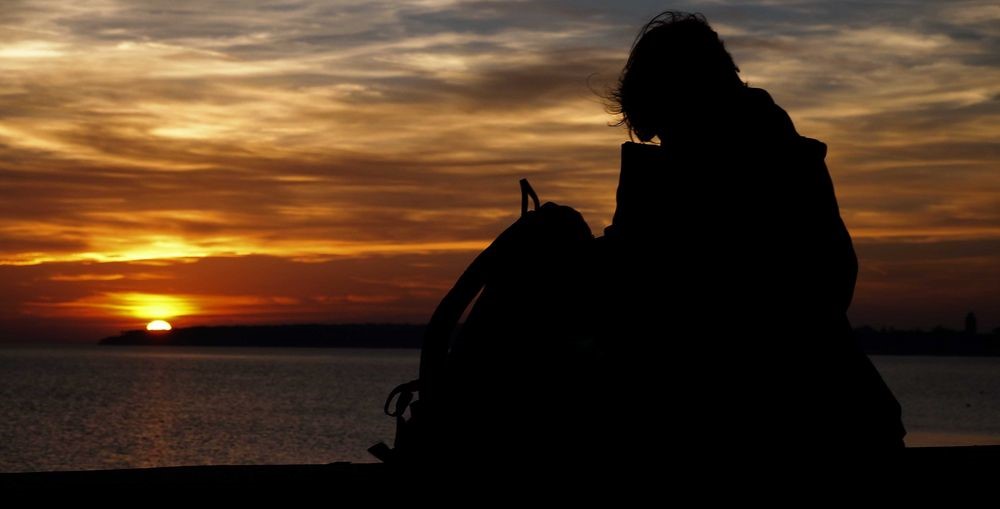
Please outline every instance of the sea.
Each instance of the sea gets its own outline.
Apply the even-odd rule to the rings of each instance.
[[[38,346],[0,345],[0,472],[112,469],[186,465],[293,464],[377,461],[365,451],[380,440],[391,444],[395,423],[382,413],[385,396],[395,385],[416,378],[419,359],[418,350],[155,347],[129,346]],[[872,356],[874,362],[902,405],[908,446],[1000,444],[1000,358]]]

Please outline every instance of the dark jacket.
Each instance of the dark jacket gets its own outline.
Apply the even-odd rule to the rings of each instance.
[[[659,402],[672,416],[647,428],[648,433],[682,434],[700,446],[716,443],[771,447],[885,448],[901,446],[904,433],[898,403],[853,337],[846,313],[853,295],[858,265],[849,234],[840,216],[833,185],[824,162],[826,145],[798,135],[787,114],[763,90],[747,88],[725,105],[708,112],[679,137],[661,146],[624,143],[615,217],[600,241],[600,263],[612,268],[604,282],[602,349],[610,358],[611,399],[623,406],[615,412]]]

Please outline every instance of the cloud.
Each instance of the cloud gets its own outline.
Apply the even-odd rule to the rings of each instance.
[[[126,278],[125,276],[120,274],[109,274],[105,275],[101,274],[85,274],[64,275],[62,274],[57,274],[49,277],[48,279],[52,281],[68,281],[75,282],[98,281],[112,281]]]
[[[511,2],[280,1],[270,2],[98,1],[85,4],[34,0],[5,2],[0,43],[0,263],[110,262],[141,259],[267,255],[296,261],[428,254],[452,261],[472,254],[517,217],[519,177],[529,177],[544,199],[570,204],[581,210],[597,233],[611,220],[622,130],[612,127],[598,93],[615,80],[638,27],[662,7],[658,2],[535,1]],[[1000,119],[995,5],[979,2],[874,3],[858,8],[817,0],[789,2],[681,2],[676,8],[704,12],[725,40],[748,81],[768,89],[795,121],[800,133],[828,143],[830,168],[846,222],[858,240],[894,242],[916,238],[950,247],[958,264],[969,245],[949,241],[989,241],[1000,236],[997,123]],[[962,272],[950,283],[956,292],[978,284]],[[380,288],[369,295],[396,295]]]

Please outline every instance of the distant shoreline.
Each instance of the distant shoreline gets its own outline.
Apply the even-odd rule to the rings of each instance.
[[[865,326],[854,329],[854,336],[868,355],[904,355],[988,357],[1000,356],[1000,329],[987,334],[939,328],[930,331],[883,329],[877,330],[871,327]]]
[[[296,324],[292,325],[260,325],[208,326],[181,328],[168,331],[133,330],[100,340],[100,345],[189,346],[236,347],[306,347],[329,348],[421,348],[425,325],[407,324]]]
[[[249,347],[373,348],[419,349],[422,345],[425,326],[418,324],[363,323],[359,324],[314,324],[207,326],[181,328],[168,331],[133,330],[99,340],[101,345]],[[1000,356],[1000,333],[980,334],[938,328],[931,331],[883,329],[878,330],[865,326],[854,329],[854,335],[861,347],[870,355],[965,356]]]

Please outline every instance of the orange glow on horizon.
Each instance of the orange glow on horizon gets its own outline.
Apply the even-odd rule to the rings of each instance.
[[[158,320],[175,317],[179,315],[190,314],[193,310],[192,306],[184,300],[175,296],[135,293],[130,293],[120,296],[118,308],[137,318],[153,318]]]
[[[126,318],[148,320],[159,320],[195,314],[204,306],[192,296],[179,296],[138,292],[106,292],[64,302],[27,302],[24,308],[28,314],[53,317],[106,318]]]
[[[25,266],[65,262],[80,262],[101,263],[154,261],[158,260],[177,261],[193,261],[199,258],[245,256],[253,254],[276,256],[299,260],[322,259],[333,257],[357,257],[381,255],[458,252],[474,252],[482,250],[491,242],[487,239],[473,239],[434,242],[322,241],[294,240],[286,243],[276,242],[255,244],[250,242],[234,247],[235,243],[216,242],[222,247],[211,245],[203,247],[181,241],[171,245],[161,244],[146,249],[126,246],[119,249],[110,242],[104,243],[107,247],[101,251],[44,255],[40,253],[22,253],[6,257],[0,256],[0,265]],[[138,242],[131,238],[133,244]]]

